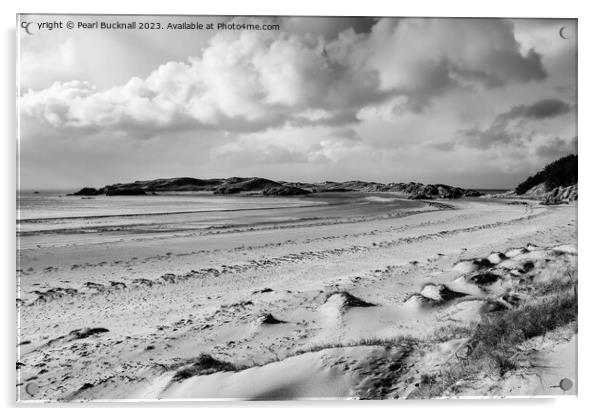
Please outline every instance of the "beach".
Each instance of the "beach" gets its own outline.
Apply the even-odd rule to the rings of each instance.
[[[157,399],[285,399],[410,398],[464,396],[552,395],[566,392],[554,387],[564,376],[576,382],[576,322],[559,325],[542,340],[532,336],[528,341],[535,352],[524,360],[548,364],[510,369],[502,374],[488,375],[438,391],[426,389],[429,377],[470,355],[466,334],[450,334],[450,328],[471,328],[487,317],[489,312],[513,303],[510,295],[520,298],[515,304],[551,294],[530,290],[562,276],[576,277],[576,202],[546,207],[537,201],[476,198],[445,200],[408,200],[389,193],[348,192],[285,198],[208,196],[196,207],[193,196],[167,195],[98,200],[67,197],[82,205],[78,215],[21,212],[18,223],[18,320],[17,394],[19,400],[54,401]],[[576,384],[567,393],[576,393]]]

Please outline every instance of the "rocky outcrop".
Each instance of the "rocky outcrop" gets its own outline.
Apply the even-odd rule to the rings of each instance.
[[[565,203],[572,201],[576,201],[578,198],[578,184],[565,187],[558,187],[547,193],[543,199],[542,204],[547,205],[555,205]]]

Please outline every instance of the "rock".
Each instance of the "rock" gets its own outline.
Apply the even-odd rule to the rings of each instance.
[[[556,205],[570,202],[571,201],[576,201],[578,198],[578,185],[577,184],[564,187],[558,187],[547,193],[543,197],[542,205]]]

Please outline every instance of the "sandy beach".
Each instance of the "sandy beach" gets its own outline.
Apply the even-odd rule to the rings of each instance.
[[[469,342],[477,324],[487,320],[491,312],[550,296],[547,283],[576,277],[576,203],[545,207],[536,201],[478,198],[438,201],[408,201],[391,194],[361,194],[302,197],[303,205],[235,212],[193,212],[106,223],[87,222],[74,229],[64,226],[36,231],[23,226],[18,255],[18,399],[36,401],[134,399],[218,399],[399,398],[575,394],[576,384],[565,392],[556,387],[562,378],[576,379],[576,323],[561,324],[543,337],[532,337],[520,346],[520,366],[496,373],[483,368],[474,378],[438,383],[450,367],[463,366],[477,347]]]

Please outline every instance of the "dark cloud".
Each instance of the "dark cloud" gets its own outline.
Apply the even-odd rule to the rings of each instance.
[[[433,99],[453,89],[459,88],[459,85],[454,78],[453,64],[450,63],[448,59],[441,59],[440,61],[431,63],[430,65],[424,65],[421,76],[414,84],[401,89],[398,91],[407,97],[407,108],[415,112],[421,112],[425,110]]]
[[[552,118],[569,112],[570,108],[570,105],[563,101],[556,99],[543,99],[531,105],[520,105],[512,107],[509,111],[498,116],[499,119],[512,119],[516,118],[541,119]]]
[[[503,72],[507,72],[508,76],[508,79],[525,82],[536,80],[543,80],[548,76],[542,62],[542,55],[537,52],[532,47],[524,57],[519,54],[508,52],[497,56],[498,63],[504,68]]]
[[[553,118],[567,113],[572,109],[570,105],[563,101],[555,99],[544,99],[529,105],[517,105],[505,112],[498,114],[490,126],[484,129],[476,126],[468,129],[459,130],[456,134],[456,142],[468,147],[480,149],[486,149],[497,146],[504,145],[512,145],[520,147],[524,146],[530,139],[534,132],[533,130],[526,129],[524,125],[524,120],[540,120]],[[546,150],[545,145],[542,151],[544,152],[553,150]]]

